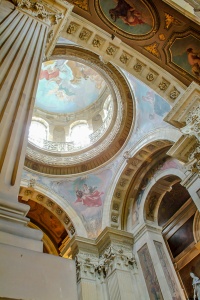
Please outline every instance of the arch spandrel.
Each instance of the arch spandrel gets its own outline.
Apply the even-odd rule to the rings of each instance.
[[[30,199],[40,204],[46,208],[54,214],[58,218],[65,228],[70,238],[76,234],[87,238],[87,233],[85,228],[80,218],[71,206],[59,196],[36,184],[34,188],[29,185],[31,184],[24,180],[22,180],[19,195],[22,199],[26,201]]]

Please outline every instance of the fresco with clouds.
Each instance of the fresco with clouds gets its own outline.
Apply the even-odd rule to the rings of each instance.
[[[149,88],[127,72],[123,71],[128,80],[135,96],[136,112],[136,122],[130,139],[125,149],[108,165],[97,172],[92,172],[87,175],[70,178],[52,177],[46,177],[42,175],[38,175],[25,171],[23,173],[23,179],[29,180],[30,178],[34,178],[36,182],[57,194],[65,200],[77,213],[82,220],[90,238],[95,238],[101,230],[103,206],[113,179],[118,171],[118,169],[123,159],[123,153],[133,147],[136,143],[150,132],[156,128],[170,127],[171,126],[163,121],[164,117],[170,109],[170,105],[162,98]],[[133,224],[137,224],[137,218],[140,204],[140,200],[144,189],[142,188],[135,203],[133,219]],[[144,187],[146,189],[146,183]]]
[[[164,99],[143,83],[135,78],[134,76],[125,71],[123,71],[129,82],[134,94],[136,102],[136,124],[129,144],[132,144],[138,141],[141,137],[146,135],[149,132],[156,128],[167,127],[172,127],[167,123],[162,120],[170,110],[170,105]]]
[[[60,113],[64,114],[69,113],[73,113],[83,109],[90,105],[96,101],[106,85],[104,79],[94,70],[86,65],[75,61],[59,59],[45,62],[42,64],[42,68],[40,74],[35,106],[45,111],[56,113]]]
[[[33,177],[36,181],[36,183],[45,187],[57,194],[70,204],[77,213],[82,220],[85,227],[88,233],[89,237],[94,238],[98,235],[101,230],[102,214],[105,197],[112,178],[112,174],[111,170],[103,170],[95,174],[94,173],[89,175],[69,179],[63,178],[53,177],[51,178],[29,172],[25,170],[23,172],[22,179],[29,180]]]

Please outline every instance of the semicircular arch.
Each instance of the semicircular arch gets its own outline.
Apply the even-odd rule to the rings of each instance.
[[[149,159],[151,159],[151,156],[160,151],[169,148],[173,143],[177,141],[180,136],[180,132],[176,129],[170,128],[162,128],[150,133],[144,137],[135,145],[128,151],[124,152],[123,160],[118,170],[118,176],[116,177],[111,185],[109,192],[110,197],[107,197],[107,202],[104,204],[103,217],[102,223],[103,227],[109,226],[114,227],[119,229],[123,229],[122,220],[122,214],[124,214],[124,206],[134,178],[138,172],[141,167],[144,167],[144,163],[147,164]]]
[[[36,184],[33,188],[28,185],[28,181],[22,180],[19,195],[22,199],[27,201],[29,199],[39,203],[45,207],[53,213],[58,218],[65,228],[68,233],[69,237],[71,237],[76,234],[84,237],[88,236],[85,228],[80,218],[71,206],[59,196]]]

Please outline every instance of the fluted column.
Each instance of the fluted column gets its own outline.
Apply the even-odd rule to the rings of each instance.
[[[1,243],[42,251],[41,236],[40,232],[26,227],[28,219],[25,217],[28,211],[27,205],[18,203],[18,195],[27,144],[29,127],[32,115],[41,64],[45,56],[45,49],[49,55],[51,47],[50,43],[59,32],[58,28],[63,18],[67,11],[65,4],[59,4],[59,9],[64,7],[64,11],[59,12],[58,7],[54,13],[54,7],[57,1],[47,1],[49,5],[46,7],[38,1],[28,1],[3,1],[0,5],[0,10],[5,14],[1,26],[1,48],[0,57],[1,61],[0,82],[1,93],[0,98],[0,141],[1,145],[0,150],[0,239]],[[29,238],[36,242],[27,242]]]

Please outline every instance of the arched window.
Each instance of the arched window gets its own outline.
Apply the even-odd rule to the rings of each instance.
[[[29,130],[29,140],[31,141],[38,146],[42,147],[43,145],[44,140],[47,140],[47,128],[44,124],[39,121],[33,120],[31,123]]]
[[[74,125],[71,129],[70,137],[72,142],[74,142],[74,145],[78,147],[79,146],[84,147],[82,146],[86,146],[90,144],[90,140],[89,136],[92,132],[89,128],[87,123],[81,123]]]

